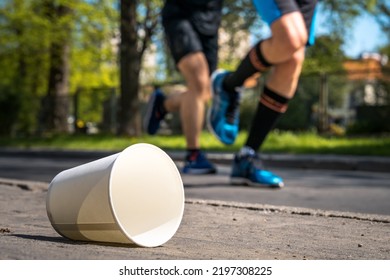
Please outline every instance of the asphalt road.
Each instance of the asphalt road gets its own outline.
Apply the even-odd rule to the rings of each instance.
[[[288,206],[327,210],[354,212],[372,214],[390,215],[390,173],[359,171],[346,171],[276,168],[271,170],[284,178],[287,187],[280,190],[262,189],[257,189],[249,187],[233,186],[229,185],[229,177],[230,167],[225,165],[218,165],[219,171],[216,175],[199,176],[183,175],[186,197],[191,198],[258,203],[279,206]],[[25,156],[21,154],[6,153],[0,155],[0,178],[46,182],[50,182],[60,171],[103,157],[104,153],[70,157],[52,156],[37,154]],[[177,162],[179,169],[182,162]]]

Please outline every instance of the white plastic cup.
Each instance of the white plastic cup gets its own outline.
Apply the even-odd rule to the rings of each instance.
[[[156,146],[142,143],[133,145],[121,152],[98,160],[63,171],[54,177],[49,186],[46,202],[46,208],[49,219],[53,227],[60,235],[73,240],[135,244],[145,247],[152,247],[159,246],[171,239],[178,229],[182,219],[184,210],[184,189],[180,174],[175,164],[167,154]]]

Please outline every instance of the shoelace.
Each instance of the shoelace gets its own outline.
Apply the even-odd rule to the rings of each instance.
[[[229,98],[231,99],[227,108],[226,114],[225,116],[228,123],[233,124],[234,124],[237,117],[238,117],[239,105],[240,104],[238,94],[237,95],[237,96]]]
[[[264,166],[262,161],[257,154],[255,155],[248,155],[247,157],[248,161],[252,163],[253,166],[257,169],[264,169]]]

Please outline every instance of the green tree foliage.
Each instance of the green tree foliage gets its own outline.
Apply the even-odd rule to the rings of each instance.
[[[361,1],[349,0],[344,0],[340,1],[336,0],[320,0],[321,12],[326,16],[326,23],[331,33],[340,38],[345,39],[349,36],[351,28],[355,22],[354,20],[363,14],[368,14],[374,17],[374,18],[380,25],[383,31],[383,35],[390,39],[390,2],[387,0],[365,0]]]
[[[142,67],[141,60],[155,34],[162,41],[161,29],[158,23],[163,0],[120,0],[0,0],[0,134],[31,134],[39,130],[44,115],[51,116],[48,112],[42,114],[42,106],[41,99],[45,96],[58,94],[66,97],[80,89],[90,89],[100,87],[114,87],[121,84],[120,119],[120,134],[139,134],[140,122],[138,111],[139,71]],[[356,17],[365,12],[374,15],[384,30],[384,36],[389,36],[389,1],[385,0],[321,0],[321,11],[327,18],[326,22],[332,35],[317,39],[317,45],[308,50],[304,73],[313,73],[338,71],[342,57],[341,46]],[[249,31],[259,28],[261,22],[254,8],[251,0],[224,0],[222,28],[233,37],[229,42],[231,57],[221,65],[233,69],[239,60],[234,50],[239,41],[235,35],[244,30]],[[83,98],[80,108],[95,108],[96,102],[89,107],[87,98]],[[61,115],[63,126],[66,115],[73,113],[65,111]],[[94,90],[84,90],[90,93],[93,100],[103,100],[99,98],[93,98]],[[125,7],[120,18],[120,7]],[[56,107],[49,106],[54,112]],[[63,79],[58,80],[59,74]],[[304,89],[307,93],[312,90]],[[118,51],[120,60],[118,64]]]
[[[384,36],[387,36],[388,40],[390,40],[390,2],[386,0],[378,0],[372,2],[377,2],[377,4],[372,11],[372,12],[375,16],[377,20],[380,24],[384,32]]]
[[[6,107],[13,106],[13,113],[0,119],[1,124],[8,123],[2,127],[2,134],[34,133],[42,122],[41,103],[40,99],[62,87],[62,94],[66,96],[71,91],[80,86],[90,86],[113,85],[117,82],[116,73],[117,66],[113,46],[111,42],[118,20],[113,0],[33,0],[29,1],[17,0],[2,0],[0,4],[0,88],[1,94],[0,105]],[[61,86],[55,86],[58,76],[55,72],[56,67],[58,72],[63,65],[65,78]],[[59,54],[66,54],[65,58]]]
[[[303,74],[314,74],[323,73],[338,72],[343,70],[342,64],[345,59],[345,56],[341,48],[343,43],[343,40],[336,36],[328,35],[322,35],[324,36],[317,37],[314,45],[306,49],[305,60],[303,70]]]
[[[119,82],[118,73],[118,63],[117,50],[119,46],[120,35],[118,30],[119,26],[119,14],[117,8],[117,0],[91,0],[89,1],[80,1],[74,14],[74,19],[76,23],[74,28],[71,58],[71,66],[70,91],[73,92],[80,88],[117,87]]]
[[[320,0],[319,5],[321,11],[327,20],[326,21],[327,26],[331,34],[340,38],[345,38],[345,36],[351,28],[353,24],[353,20],[362,13],[365,5],[368,5],[369,2],[372,2],[372,0],[359,1],[351,0]]]
[[[44,90],[45,77],[41,74],[47,67],[47,55],[44,51],[47,45],[44,34],[46,29],[45,23],[35,12],[37,8],[31,1],[16,0],[14,1],[2,1],[0,5],[0,75],[1,107],[7,108],[0,113],[1,131],[2,134],[14,134],[20,131],[29,132],[36,123],[36,116],[30,112],[39,109],[39,102],[36,101],[40,91]]]
[[[252,0],[242,0],[238,1],[230,0],[224,0],[223,13],[221,24],[221,30],[230,35],[230,40],[226,42],[225,49],[228,53],[225,61],[220,61],[221,67],[225,69],[234,69],[240,60],[242,58],[237,56],[235,51],[241,43],[242,38],[239,33],[245,32],[249,32],[253,29],[261,28],[260,27],[262,24],[258,15],[254,8]]]
[[[141,122],[139,108],[139,99],[138,95],[140,87],[140,74],[142,58],[151,41],[152,36],[156,33],[162,4],[162,1],[146,1],[120,0],[120,31],[121,35],[120,52],[120,91],[121,93],[119,113],[119,126],[118,133],[121,135],[139,135],[141,132]]]

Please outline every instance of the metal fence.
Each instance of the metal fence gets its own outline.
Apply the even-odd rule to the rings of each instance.
[[[305,130],[314,128],[321,132],[325,132],[337,127],[342,130],[349,129],[355,126],[370,132],[390,131],[389,125],[390,121],[390,82],[385,80],[350,80],[345,74],[337,74],[323,75],[314,75],[302,76],[295,96],[289,105],[289,109],[276,126],[281,129],[298,130]],[[118,125],[118,106],[119,90],[114,88],[102,88],[100,89],[80,89],[72,96],[69,122],[72,131],[82,131],[86,133],[107,132],[115,132]],[[248,129],[253,113],[256,108],[260,92],[265,80],[261,77],[256,87],[245,90],[242,96],[241,109],[241,129]],[[167,134],[181,133],[181,125],[178,113],[168,115],[163,123],[160,133]],[[168,83],[159,85],[163,92],[168,95],[186,90],[182,83]],[[153,90],[153,85],[142,86],[139,96],[141,111],[142,115],[149,97]]]
[[[351,80],[347,75],[339,74],[302,76],[294,99],[290,102],[288,110],[277,124],[277,128],[289,130],[301,130],[316,129],[321,132],[327,132],[335,129],[341,132],[348,130],[360,133],[390,132],[390,74],[381,79],[365,79]],[[69,133],[115,133],[118,127],[119,95],[118,88],[95,88],[91,89],[79,89],[65,97],[57,104],[67,104],[68,110],[67,124]],[[248,129],[265,79],[261,77],[256,87],[246,89],[242,96],[241,105],[240,128],[244,130]],[[181,134],[180,118],[178,113],[169,114],[163,122],[159,133],[166,134]],[[41,104],[37,110],[36,129],[41,132],[45,130],[44,119],[48,117],[45,111],[44,101],[31,100],[30,104]],[[139,94],[140,113],[144,115],[145,107],[150,95],[154,89],[154,85],[146,85],[141,87]],[[160,84],[161,88],[166,95],[174,94],[186,90],[182,82]],[[3,120],[7,120],[10,115],[6,109],[12,109],[11,112],[15,111],[8,101],[3,104],[0,98],[0,103],[4,116]]]

